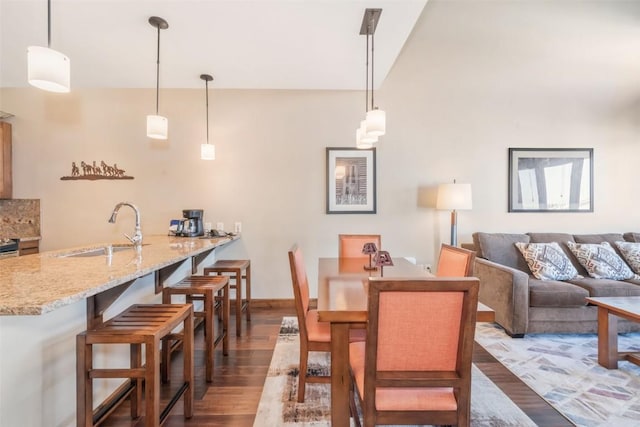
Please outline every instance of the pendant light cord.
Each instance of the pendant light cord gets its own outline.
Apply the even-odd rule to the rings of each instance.
[[[368,110],[369,106],[369,97],[368,93],[369,85],[369,41],[370,27],[370,23],[367,30],[366,43],[366,69],[365,88],[366,86],[365,93],[365,114]]]
[[[209,111],[208,91],[208,80],[205,80],[206,96],[206,140],[208,145],[209,143],[209,116],[208,109]]]
[[[48,0],[47,5],[48,3],[48,48],[52,47],[51,46],[51,0]]]
[[[156,115],[159,115],[159,70],[160,58],[159,60],[160,54],[160,27],[158,24],[157,31],[157,59],[156,92]]]
[[[370,30],[371,34],[371,110],[374,110],[374,74],[374,35],[375,31],[373,27],[374,26],[373,17],[371,20],[371,26]]]

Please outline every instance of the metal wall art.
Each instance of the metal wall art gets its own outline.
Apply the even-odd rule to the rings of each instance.
[[[95,160],[90,163],[83,161],[78,165],[75,161],[71,163],[71,175],[61,177],[60,180],[102,180],[106,179],[113,180],[130,180],[135,178],[132,176],[126,175],[126,170],[119,168],[117,164],[110,165],[101,160],[99,166]]]

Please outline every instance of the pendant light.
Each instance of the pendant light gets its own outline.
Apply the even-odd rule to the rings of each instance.
[[[47,0],[47,9],[48,43],[47,47],[35,46],[29,46],[27,50],[28,82],[33,86],[47,91],[61,93],[68,93],[70,90],[70,61],[68,57],[60,52],[50,48],[51,44],[51,0]]]
[[[208,83],[213,80],[212,76],[208,74],[201,74],[200,78],[205,81],[206,115],[206,143],[201,144],[201,160],[215,160],[215,145],[209,143],[209,113],[208,90]]]
[[[366,9],[363,18],[360,31],[360,35],[366,35],[366,62],[365,85],[365,109],[366,115],[365,120],[361,121],[359,126],[356,131],[356,147],[360,149],[366,149],[371,148],[378,140],[378,136],[384,135],[384,112],[376,108],[374,102],[373,77],[373,37],[382,9]],[[371,108],[369,105],[369,55],[370,51],[369,38],[371,36],[371,57],[372,61],[371,74]]]
[[[160,29],[167,29],[169,25],[168,25],[167,21],[159,17],[151,16],[148,21],[153,27],[157,28],[157,60],[156,83],[156,115],[147,115],[147,137],[155,139],[167,139],[168,135],[168,121],[166,117],[161,116],[158,114],[159,108],[159,67],[160,62],[159,58],[160,54]]]
[[[372,15],[376,12],[371,12],[369,15],[370,24],[368,27],[368,32],[371,37],[371,106],[366,115],[366,124],[367,134],[376,138],[385,134],[386,130],[386,114],[383,110],[379,110],[375,104],[374,97],[374,36],[378,20],[382,10],[378,9],[379,11],[375,17]],[[374,9],[369,9],[373,11]]]

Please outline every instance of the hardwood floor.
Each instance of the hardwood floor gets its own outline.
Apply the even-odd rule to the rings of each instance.
[[[234,326],[231,327],[229,356],[223,357],[219,348],[216,349],[213,383],[207,384],[204,377],[203,327],[196,329],[196,378],[194,416],[189,420],[184,419],[182,413],[182,399],[176,404],[163,426],[168,427],[194,426],[203,427],[231,426],[236,427],[248,427],[252,426],[281,322],[283,316],[295,316],[294,308],[252,308],[252,322],[243,322],[243,335],[239,338],[235,336]],[[476,345],[474,351],[474,363],[516,403],[539,427],[561,427],[573,425],[516,377],[480,346]],[[112,414],[102,425],[107,426],[143,426],[144,418],[132,421],[129,416],[129,405],[127,401]],[[179,350],[171,363],[177,367],[172,370],[172,375],[176,375],[176,380],[162,388],[163,399],[169,399],[177,385],[180,372],[181,357]]]

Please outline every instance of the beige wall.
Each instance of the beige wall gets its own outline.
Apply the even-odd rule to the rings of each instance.
[[[286,250],[296,241],[305,253],[312,290],[315,294],[316,258],[337,255],[337,233],[381,232],[384,247],[394,255],[415,256],[419,263],[433,263],[439,243],[448,241],[448,213],[432,210],[418,201],[437,184],[455,179],[473,184],[474,209],[459,213],[459,242],[469,241],[472,231],[564,231],[575,232],[638,231],[639,208],[635,172],[640,154],[640,3],[579,1],[430,1],[385,83],[376,93],[377,104],[387,111],[388,131],[378,146],[378,215],[325,215],[325,146],[353,146],[355,126],[363,115],[363,92],[223,90],[211,90],[210,103],[212,140],[216,145],[218,159],[211,163],[199,160],[199,144],[204,138],[204,90],[161,90],[160,112],[170,118],[170,140],[162,144],[145,138],[145,115],[154,112],[154,91],[75,89],[69,95],[50,94],[31,88],[1,89],[0,110],[14,112],[14,198],[41,198],[43,246],[44,250],[117,238],[134,227],[132,215],[122,210],[116,225],[106,223],[112,207],[126,199],[141,207],[144,233],[165,233],[170,218],[178,217],[184,208],[204,208],[207,222],[224,222],[228,230],[236,220],[243,223],[243,238],[224,255],[251,257],[254,267],[255,298],[291,298]],[[591,147],[595,154],[595,212],[579,214],[507,213],[507,147]],[[115,162],[136,178],[132,181],[63,182],[59,178],[70,173],[70,162],[83,160]],[[216,70],[194,70],[194,80],[202,72]]]

